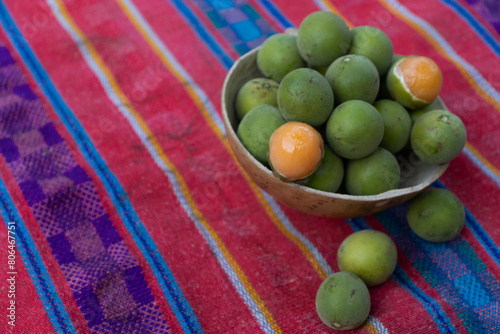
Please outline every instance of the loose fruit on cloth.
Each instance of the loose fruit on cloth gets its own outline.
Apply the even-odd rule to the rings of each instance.
[[[329,327],[335,329],[345,330],[357,328],[365,321],[369,314],[371,306],[370,294],[366,285],[359,277],[352,273],[343,271],[331,275],[323,281],[316,294],[316,310],[323,323]]]

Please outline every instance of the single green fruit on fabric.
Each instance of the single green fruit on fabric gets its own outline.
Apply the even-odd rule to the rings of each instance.
[[[297,47],[302,58],[312,65],[317,66],[326,66],[330,64],[338,57],[345,55],[350,46],[351,38],[351,33],[348,27],[341,17],[331,12],[323,11],[318,11],[308,15],[301,23],[298,30],[297,39]]]
[[[246,114],[241,121],[237,129],[237,135],[240,140],[249,153],[262,163],[266,164],[268,159],[269,145],[270,138],[273,132],[279,127],[285,123],[277,107],[269,105],[262,105],[256,107]]]
[[[459,117],[452,113],[446,110],[440,110],[438,109],[425,113],[416,120],[413,126],[410,139],[412,148],[419,158],[428,163],[435,164],[441,164],[446,163],[458,156],[464,147],[467,139],[467,135],[465,126]]]
[[[369,26],[359,26],[351,29],[351,45],[348,54],[355,54],[364,56],[371,60],[376,67],[381,77],[385,75],[392,63],[393,51],[393,46],[391,41],[385,32],[375,27]]]
[[[301,68],[293,71],[286,75],[281,82],[279,87],[277,96],[279,109],[286,120],[303,122],[315,127],[319,126],[326,122],[333,109],[334,101],[334,96],[331,88],[327,80],[318,72],[314,70],[306,68]]]
[[[325,76],[332,88],[335,98],[336,105],[351,100],[362,100],[372,104],[379,93],[380,79],[377,69],[373,63],[366,57],[359,55],[347,55],[338,58],[328,67]]]
[[[435,242],[444,242],[454,239],[461,231],[465,223],[465,209],[458,197],[451,192],[445,189],[435,188],[427,188],[409,202],[407,212],[407,220],[412,231],[420,237],[428,241]]]
[[[403,149],[407,144],[409,140],[412,126],[412,122],[408,111],[400,104],[392,100],[379,100],[374,103],[374,107],[380,112],[384,121],[384,133],[383,138],[380,144],[380,147],[384,148],[394,154]]]
[[[305,184],[305,186],[319,190],[330,192],[336,192],[339,188],[342,182],[344,174],[344,167],[342,159],[337,155],[326,145],[324,148],[324,155],[323,159],[321,163],[314,173],[310,176]]]
[[[278,82],[282,80],[285,75],[294,70],[300,68],[305,67],[306,63],[299,54],[296,41],[297,37],[289,34],[279,33],[267,38],[261,46],[257,54],[257,66],[262,73],[267,77]]]
[[[235,104],[236,114],[240,120],[251,110],[257,106],[266,104],[276,106],[278,105],[277,100],[277,94],[279,86],[279,83],[273,80],[266,78],[255,78],[246,82],[238,91]]]
[[[347,330],[356,328],[362,325],[369,315],[371,304],[370,294],[366,285],[359,277],[352,273],[344,271],[340,271],[331,275],[324,280],[317,291],[316,298],[316,310],[319,317],[324,324],[331,328],[341,330]]]
[[[373,153],[366,157],[359,159],[351,160],[347,161],[345,168],[345,187],[348,194],[355,195],[374,195],[395,189],[399,186],[401,176],[398,162],[394,155],[385,149],[378,147]]]
[[[384,122],[382,117],[375,107],[364,101],[356,100],[352,100],[343,103],[335,108],[327,122],[326,131],[327,141],[334,152],[340,156],[347,159],[357,159],[365,157],[372,153],[378,146],[382,140],[384,133]]]
[[[391,276],[395,269],[397,262],[397,249],[391,238],[386,234],[382,232],[374,230],[361,230],[350,235],[340,244],[337,254],[338,265],[340,270],[354,273],[363,280],[368,287],[372,287],[383,283]]]

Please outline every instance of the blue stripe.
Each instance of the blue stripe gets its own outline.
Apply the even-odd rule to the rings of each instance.
[[[42,302],[47,313],[48,317],[57,333],[75,333],[76,331],[63,304],[51,282],[50,277],[36,248],[34,240],[31,237],[22,219],[19,215],[3,181],[0,178],[0,209],[2,218],[8,227],[8,222],[15,222],[15,230],[16,248],[19,249],[19,253],[26,267],[37,292]],[[20,290],[20,285],[16,288]]]
[[[293,23],[287,19],[273,3],[267,0],[257,0],[267,11],[271,16],[275,18],[282,28],[283,29],[294,27]]]
[[[493,260],[494,260],[498,267],[500,267],[500,250],[493,240],[489,236],[474,216],[470,212],[467,208],[465,208],[466,216],[466,225]],[[447,189],[443,183],[439,180],[435,182],[431,186],[440,188]]]
[[[189,8],[185,5],[183,1],[175,0],[171,0],[177,9],[184,17],[193,28],[201,39],[217,57],[223,66],[228,70],[232,66],[233,62],[231,58],[220,48],[218,44],[211,36],[208,32],[208,30],[203,24],[199,22]]]
[[[431,316],[438,327],[441,333],[457,333],[457,332],[450,320],[440,306],[430,297],[424,293],[421,289],[416,286],[398,264],[395,271],[392,276],[396,283],[397,283],[410,293],[415,298],[416,298]],[[354,218],[345,220],[354,231],[358,231],[371,228],[365,220],[361,218]]]
[[[186,333],[202,333],[201,327],[193,311],[184,296],[173,276],[143,224],[141,222],[131,204],[126,193],[119,183],[116,177],[110,172],[102,158],[98,154],[90,139],[81,125],[59,94],[43,68],[35,56],[7,11],[4,4],[0,1],[0,14],[1,20],[10,40],[15,46],[22,58],[34,77],[74,139],[87,162],[96,172],[104,185],[109,196],[117,210],[119,215],[131,236],[140,249],[154,274],[171,308]]]
[[[500,296],[498,289],[498,283],[492,275],[488,272],[486,267],[477,256],[471,246],[459,236],[452,241],[439,243],[428,242],[418,237],[411,232],[406,220],[406,204],[383,212],[376,215],[379,220],[387,230],[399,240],[399,244],[412,264],[439,295],[446,299],[457,314],[463,321],[464,325],[470,329],[480,329],[484,324],[481,314],[477,311],[481,307],[488,307],[491,303],[489,296],[497,300]],[[474,281],[480,285],[473,285]],[[458,259],[454,259],[455,255]]]
[[[208,16],[214,25],[239,54],[246,53],[263,42],[269,36],[275,33],[272,27],[262,20],[257,12],[249,5],[245,3],[239,4],[229,0],[195,0],[196,5]],[[197,19],[194,15],[192,19]]]
[[[405,288],[413,297],[417,299],[422,306],[427,310],[434,320],[439,329],[441,333],[458,333],[454,326],[452,325],[450,320],[440,306],[433,299],[429,297],[420,289],[416,286],[402,269],[398,264],[392,277],[395,281],[397,283],[405,287]],[[436,321],[437,318],[440,321]]]
[[[500,46],[492,34],[479,22],[464,8],[454,0],[440,0],[456,11],[458,15],[465,20],[476,32],[492,50],[500,57]]]

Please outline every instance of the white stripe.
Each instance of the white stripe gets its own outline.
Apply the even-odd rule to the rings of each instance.
[[[314,0],[314,1],[319,8],[323,11],[331,11],[324,3],[323,1],[319,0]]]
[[[136,7],[128,0],[118,0],[126,5],[126,6],[145,30],[150,38],[154,41],[155,45],[165,55],[168,60],[182,75],[187,80],[191,83],[196,92],[204,102],[204,106],[209,110],[214,112],[209,112],[211,119],[217,126],[220,131],[225,134],[225,128],[221,118],[214,108],[211,102],[203,91],[190,77],[161,40]],[[332,271],[324,258],[311,242],[306,239],[293,225],[282,211],[276,201],[270,196],[259,188],[259,192],[261,193],[280,220],[289,232],[300,240],[306,245],[308,249],[315,257],[326,273],[331,273]]]
[[[495,182],[498,188],[499,187],[500,189],[500,177],[494,172],[486,166],[483,163],[475,154],[466,147],[465,146],[463,151],[468,158],[485,174]]]
[[[113,90],[105,75],[100,71],[99,67],[91,55],[85,44],[67,21],[60,11],[55,0],[47,0],[48,3],[59,22],[72,38],[88,65],[97,77],[104,88],[108,96],[115,106],[128,121],[139,138],[155,162],[163,171],[169,180],[176,196],[182,207],[188,215],[204,238],[209,245],[216,258],[234,286],[236,290],[247,305],[263,330],[268,333],[273,333],[274,331],[264,315],[261,312],[258,306],[244,286],[231,266],[218,247],[215,241],[211,236],[209,232],[197,218],[192,210],[183,194],[179,184],[173,173],[160,157],[137,121]]]
[[[371,315],[370,314],[367,320],[380,334],[389,334],[389,333],[386,327],[375,317]]]
[[[218,129],[226,136],[225,128],[222,121],[214,107],[205,93],[190,76],[168,49],[132,2],[129,0],[117,0],[124,4],[129,10],[140,24],[147,34],[153,41],[155,45],[181,75],[199,97],[205,108],[210,114],[212,121],[214,121]]]

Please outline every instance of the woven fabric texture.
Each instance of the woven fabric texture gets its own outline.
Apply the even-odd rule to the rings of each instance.
[[[398,266],[388,282],[370,289],[371,309],[367,322],[352,333],[500,333],[500,219],[498,213],[500,194],[500,4],[484,0],[366,0],[360,1],[286,0],[85,0],[6,0],[0,3],[0,221],[0,333],[332,333],[315,314],[315,295],[323,279],[339,270],[335,254],[341,242],[353,232],[371,228],[388,234],[398,246]],[[320,10],[334,11],[351,27],[369,25],[383,29],[392,40],[396,54],[430,56],[441,68],[444,79],[441,97],[448,107],[463,120],[468,134],[466,146],[441,178],[430,186],[452,190],[466,206],[466,224],[459,236],[448,243],[432,243],[419,238],[408,228],[406,203],[370,216],[348,219],[326,218],[309,215],[285,206],[257,187],[235,160],[226,137],[221,113],[220,96],[225,76],[237,58],[263,43],[269,36],[299,25],[307,14]]]

